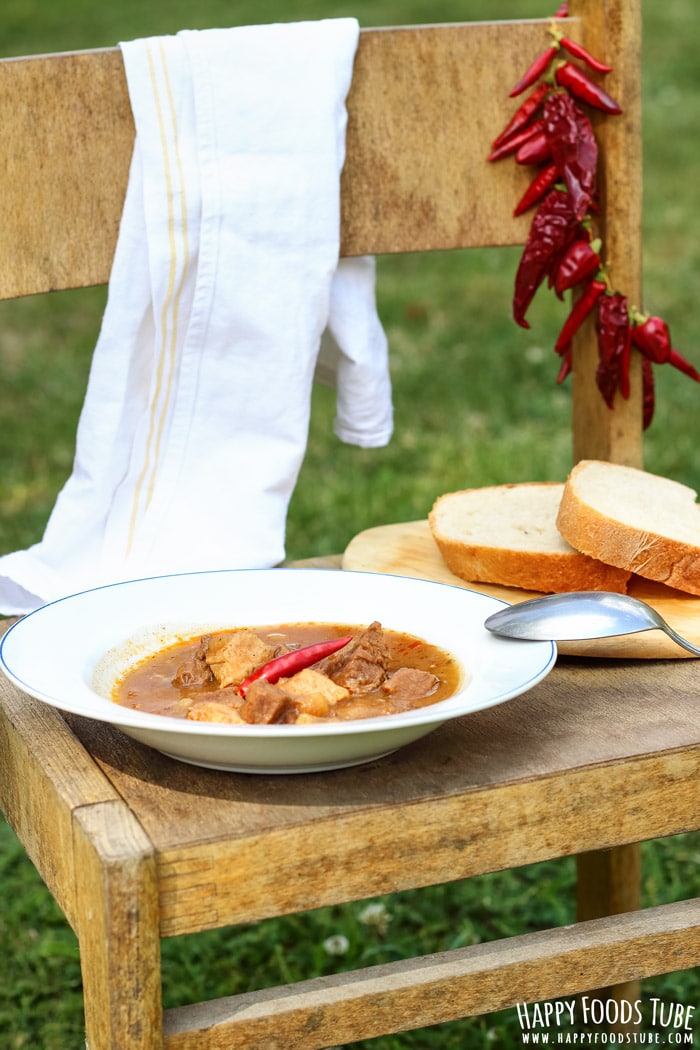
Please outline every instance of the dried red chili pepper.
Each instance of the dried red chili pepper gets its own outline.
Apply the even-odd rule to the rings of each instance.
[[[273,684],[283,677],[287,677],[312,665],[342,648],[352,640],[352,635],[311,644],[276,657],[259,667],[241,683],[238,689],[239,695],[245,696],[248,689],[253,682],[262,678]]]
[[[533,62],[509,93],[509,97],[516,97],[532,85],[544,74],[552,60],[556,55],[558,51],[558,46],[554,44],[543,51]]]
[[[556,164],[550,163],[539,172],[531,182],[514,210],[513,215],[518,216],[522,214],[537,203],[558,179],[559,173]]]
[[[571,198],[567,192],[554,188],[549,191],[536,210],[516,275],[513,302],[513,314],[516,324],[529,329],[525,314],[538,288],[577,233],[579,226],[572,209]]]
[[[700,382],[700,373],[678,352],[674,349],[672,349],[667,362],[680,371],[696,381]]]
[[[558,38],[559,45],[566,50],[570,55],[581,60],[592,70],[601,73],[608,73],[612,71],[612,67],[595,58],[588,50],[578,43],[564,36]]]
[[[536,166],[549,161],[552,157],[550,141],[543,130],[537,134],[531,137],[524,143],[519,148],[515,155],[515,159],[518,164],[525,165]]]
[[[601,262],[599,252],[601,241],[597,240],[592,242],[583,238],[579,238],[570,245],[560,263],[554,282],[554,288],[557,295],[561,297],[565,291],[577,286],[596,274],[601,267]]]
[[[543,106],[544,136],[549,148],[549,152],[567,186],[572,197],[575,214],[579,220],[584,218],[596,194],[597,178],[598,148],[591,122],[571,97],[566,92],[554,92],[547,97]]]
[[[535,121],[520,131],[510,136],[505,140],[489,154],[488,160],[492,162],[503,158],[517,152],[518,149],[531,138],[541,133],[544,128],[544,121],[540,119]]]
[[[568,17],[568,0],[564,0],[564,2],[560,6],[553,16],[554,19],[564,18]]]
[[[572,370],[572,353],[571,346],[570,344],[561,355],[562,359],[560,369],[556,381],[559,384],[563,382],[568,376]]]
[[[655,407],[655,382],[652,363],[648,358],[642,357],[642,421],[643,429],[647,429],[651,423],[654,415]]]
[[[665,363],[669,360],[672,348],[670,332],[667,324],[662,318],[655,316],[649,316],[635,324],[632,329],[632,340],[634,345],[651,361],[658,364]]]
[[[588,316],[593,310],[606,288],[606,282],[594,279],[585,288],[581,295],[575,302],[563,326],[555,344],[555,351],[560,354],[565,353],[570,344],[573,337]]]
[[[578,99],[593,107],[609,114],[620,114],[622,110],[618,103],[578,67],[569,62],[565,62],[556,68],[555,79],[558,85],[565,88]]]
[[[631,327],[626,297],[618,292],[600,297],[596,324],[598,337],[599,359],[596,375],[596,384],[609,408],[613,407],[615,392],[619,388],[621,394],[626,400],[630,393],[629,371],[631,338]]]
[[[542,102],[551,89],[551,85],[545,82],[541,82],[518,108],[504,129],[492,144],[492,150],[496,149],[515,133],[524,129],[540,108]]]
[[[647,429],[652,421],[655,409],[655,381],[653,371],[653,359],[644,353],[641,360],[642,368],[642,399],[643,429]],[[679,368],[683,373],[688,375],[696,381],[700,381],[700,373],[672,348],[666,361]],[[680,361],[674,360],[676,356]]]
[[[644,356],[654,363],[660,364],[668,363],[696,381],[700,381],[700,374],[672,345],[669,327],[663,319],[657,316],[650,316],[642,318],[638,314],[638,322],[632,328],[632,342],[641,352]]]

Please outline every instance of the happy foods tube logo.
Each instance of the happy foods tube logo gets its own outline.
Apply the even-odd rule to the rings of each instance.
[[[557,1000],[531,1004],[522,1003],[516,1006],[523,1045],[550,1046],[673,1046],[694,1047],[698,1021],[695,1006],[653,998],[644,1002],[638,999],[631,1001],[582,996],[568,1000]],[[630,1026],[630,1030],[617,1031],[611,1026]]]

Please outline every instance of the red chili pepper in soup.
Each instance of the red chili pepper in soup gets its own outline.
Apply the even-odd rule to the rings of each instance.
[[[258,668],[239,685],[238,692],[241,696],[245,696],[249,687],[253,682],[262,678],[273,684],[283,677],[288,677],[311,666],[320,660],[336,652],[352,641],[352,635],[326,641],[314,643],[281,655],[272,659]]]

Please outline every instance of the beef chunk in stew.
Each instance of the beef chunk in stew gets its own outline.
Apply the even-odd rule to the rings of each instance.
[[[380,622],[374,621],[355,641],[322,662],[318,667],[334,681],[355,695],[370,692],[380,687],[386,677],[389,660],[389,653]]]
[[[201,639],[199,644],[193,654],[182,664],[178,668],[172,683],[176,686],[198,686],[214,681],[214,676],[206,658],[209,636],[204,635]]]
[[[401,667],[387,678],[382,685],[383,692],[399,704],[411,704],[432,694],[437,688],[439,684],[438,677],[427,671],[409,667]]]
[[[288,714],[296,715],[296,711],[293,700],[283,689],[261,678],[251,684],[240,707],[240,714],[244,721],[253,724],[268,724],[284,722]],[[293,717],[289,720],[294,721]]]

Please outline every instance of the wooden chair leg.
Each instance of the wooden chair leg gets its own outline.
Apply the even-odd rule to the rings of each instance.
[[[151,844],[139,824],[119,801],[78,808],[74,814],[74,853],[75,859],[77,933],[80,945],[87,1048],[91,1050],[160,1050],[163,1044],[158,901],[155,861]]]
[[[641,851],[638,842],[605,850],[588,852],[577,856],[577,920],[583,921],[640,909],[641,885]],[[628,982],[590,994],[594,997],[612,1001],[609,1017],[616,1019],[611,1021],[610,1028],[616,1032],[631,1032],[636,1025],[625,1017],[629,1011],[626,1004],[634,1003],[640,996],[639,982]]]

